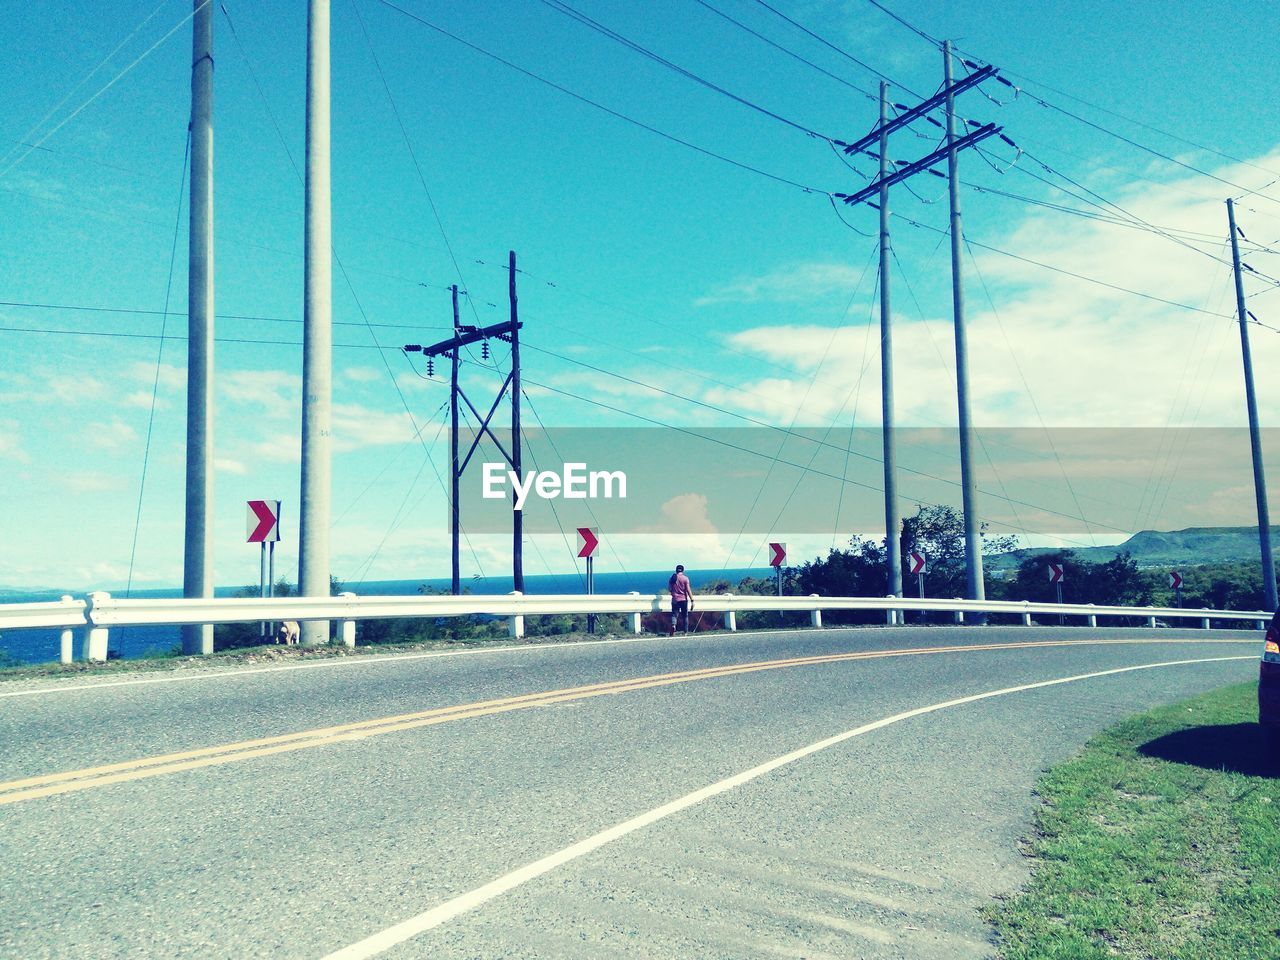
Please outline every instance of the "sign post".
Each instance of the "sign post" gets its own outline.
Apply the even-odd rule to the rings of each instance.
[[[589,596],[594,594],[594,583],[593,556],[599,545],[599,528],[582,527],[577,529],[580,542],[578,557],[586,559],[586,592]],[[587,613],[587,634],[595,634],[595,613]]]
[[[783,592],[782,570],[786,557],[786,543],[770,542],[769,546],[771,553],[769,564],[774,567],[776,572],[777,590],[778,596],[782,596]]]
[[[927,557],[922,549],[915,548],[908,554],[909,568],[909,573],[915,575],[917,579],[918,595],[920,599],[925,599],[925,575],[927,571]],[[922,623],[927,622],[927,611],[921,610],[920,619]]]
[[[1169,574],[1169,585],[1175,592],[1175,603],[1176,607],[1181,608],[1183,604],[1182,597],[1182,588],[1183,578],[1179,571],[1173,569]]]
[[[1065,577],[1065,568],[1063,563],[1048,563],[1048,575],[1050,583],[1054,584],[1056,589],[1057,603],[1063,604],[1063,584]],[[1059,625],[1065,624],[1065,616],[1059,613]]]
[[[247,542],[260,544],[260,597],[268,597],[273,594],[274,572],[274,545],[280,538],[279,520],[280,514],[280,500],[249,500],[247,504]],[[260,637],[264,639],[268,636],[269,626],[268,622],[261,622],[260,627]]]

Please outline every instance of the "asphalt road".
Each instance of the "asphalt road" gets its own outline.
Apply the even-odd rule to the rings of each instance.
[[[1116,718],[1231,682],[1256,678],[1260,635],[1235,632],[938,627],[662,639],[428,656],[342,660],[304,668],[194,673],[178,678],[0,687],[0,957],[55,957],[732,958],[962,958],[994,955],[980,908],[1026,879],[1017,841],[1028,830],[1036,776]]]

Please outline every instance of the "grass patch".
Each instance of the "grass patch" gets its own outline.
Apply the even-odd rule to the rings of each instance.
[[[1080,756],[1051,770],[1039,784],[1042,800],[1028,854],[1033,860],[1033,877],[1026,890],[988,909],[1004,960],[1110,960],[1117,957],[1153,960],[1258,960],[1280,957],[1280,769],[1266,755],[1257,717],[1256,684],[1246,683],[1217,690],[1189,701],[1131,718],[1091,740]]]

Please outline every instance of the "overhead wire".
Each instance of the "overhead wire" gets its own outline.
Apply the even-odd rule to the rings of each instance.
[[[126,581],[125,598],[131,597],[131,592],[142,514],[161,372],[164,347],[164,334],[166,330],[183,208],[190,153],[191,134],[188,128],[184,150],[178,200],[176,208],[166,284],[160,330],[161,336],[157,350],[144,444],[138,494]]]
[[[813,138],[830,142],[833,138],[820,133],[812,128],[733,92],[666,58],[583,13],[562,0],[537,0],[543,5],[593,30],[631,50],[706,88],[766,117]]]
[[[209,4],[212,0],[202,0],[158,40],[113,76],[107,83],[100,87],[66,116],[41,136],[22,153],[0,171],[0,181],[20,164],[36,149],[40,147],[49,139],[145,60],[180,29]]]
[[[66,92],[63,97],[20,137],[15,142],[0,158],[0,167],[19,149],[25,146],[34,150],[41,148],[25,142],[37,135],[41,127],[51,118],[90,80],[142,31],[171,0],[162,0],[121,40]]]
[[[386,349],[379,344],[376,334],[336,246],[331,245],[331,253],[335,264],[370,336],[371,344],[376,349],[392,386],[404,409],[416,436],[421,440],[421,430],[386,355]],[[304,182],[301,172],[279,124],[274,118],[274,113],[265,97],[260,83],[255,78],[254,85],[258,92],[264,109],[271,118],[273,127],[277,133],[278,139],[296,179],[300,184]],[[465,531],[464,537],[473,560],[482,577],[485,577],[479,557]],[[254,74],[252,62],[241,44],[239,48],[246,67],[250,74]],[[430,464],[441,490],[448,493],[441,476],[432,459]],[[223,4],[222,9],[227,21],[231,22],[230,14]]]
[[[800,190],[806,193],[827,194],[825,190],[770,172],[699,145],[634,118],[523,67],[451,32],[387,0],[377,0],[383,5],[453,41],[497,62],[525,76],[622,121],[703,155],[765,178]]]

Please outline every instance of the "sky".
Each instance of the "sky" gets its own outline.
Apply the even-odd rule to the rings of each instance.
[[[333,7],[334,433],[333,574],[344,582],[448,576],[446,383],[398,348],[448,335],[450,283],[463,287],[463,323],[506,318],[506,251],[518,251],[527,426],[720,428],[875,428],[880,421],[875,209],[832,207],[876,170],[873,158],[841,159],[828,140],[856,140],[876,123],[878,72],[891,78],[893,101],[909,105],[941,84],[941,53],[866,0],[660,0],[646,4],[573,0],[573,8],[738,98],[707,87],[578,22],[545,0],[462,5],[420,0],[335,0]],[[884,6],[978,61],[994,63],[1017,89],[990,81],[958,100],[962,117],[999,123],[1018,148],[994,139],[961,158],[973,417],[978,426],[1038,432],[1103,427],[1141,431],[1129,455],[1043,457],[1021,475],[985,450],[976,471],[989,497],[1028,477],[1042,486],[1025,494],[1042,506],[1100,479],[1143,489],[1131,522],[1111,516],[1082,542],[1112,542],[1139,528],[1247,522],[1253,499],[1223,200],[1235,195],[1249,265],[1279,277],[1280,133],[1261,107],[1276,84],[1271,4],[1168,2],[1154,18],[1141,4],[882,1]],[[185,382],[186,210],[182,178],[189,103],[190,5],[179,0],[81,4],[53,0],[10,16],[0,63],[0,350],[0,585],[110,590],[181,583]],[[216,418],[215,580],[230,585],[257,580],[257,548],[243,542],[246,499],[284,501],[278,571],[296,570],[301,350],[305,4],[226,0],[215,15]],[[945,181],[925,174],[892,191],[895,393],[899,426],[946,429],[956,418]],[[707,518],[716,490],[688,481],[673,456],[668,518],[687,533],[605,536],[602,569],[764,566],[766,535]],[[1280,336],[1262,324],[1251,326],[1261,422],[1280,427]],[[464,550],[464,577],[507,573],[509,538],[477,531]],[[575,570],[571,533],[531,535],[526,573]],[[492,362],[467,356],[462,378],[472,396],[492,395],[507,349],[495,342]],[[938,129],[923,122],[893,136],[890,157],[915,160],[936,147]],[[1261,323],[1280,328],[1280,290],[1251,273],[1247,301]],[[790,536],[793,560],[816,555],[860,530]],[[938,492],[909,475],[901,480],[904,514]],[[1235,428],[1233,445],[1199,444],[1188,427]],[[1079,216],[1043,204],[1158,225],[1164,233]],[[561,513],[566,528],[593,522],[578,508]],[[1003,535],[1022,522],[994,509]],[[875,501],[876,491],[849,486],[847,496]],[[931,468],[954,478],[954,457]]]

